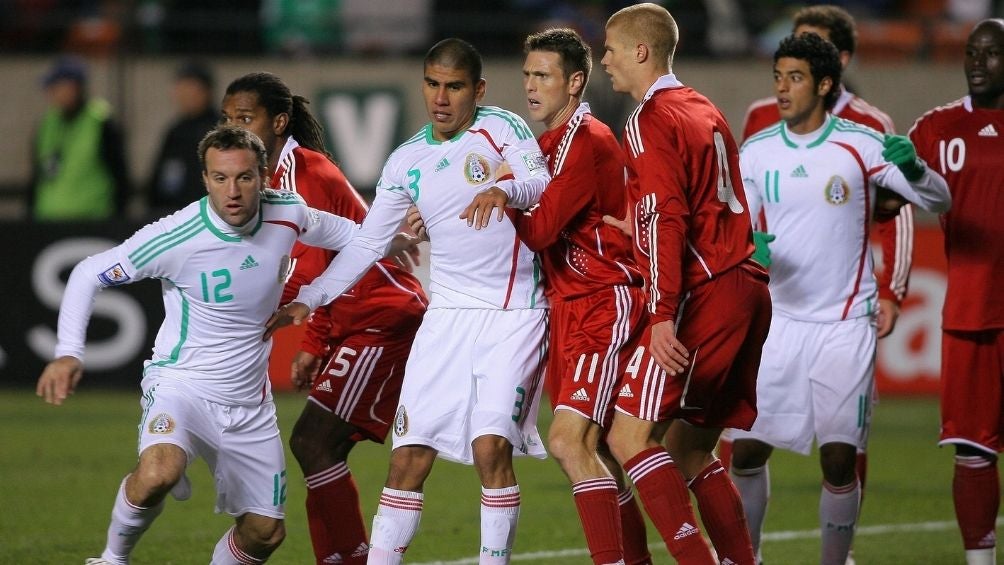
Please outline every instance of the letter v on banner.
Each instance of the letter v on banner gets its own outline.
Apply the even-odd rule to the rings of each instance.
[[[362,89],[323,89],[318,96],[321,120],[325,129],[327,146],[350,181],[356,188],[365,191],[372,191],[375,187],[386,159],[401,138],[401,131],[404,121],[404,96],[397,87],[375,87]]]

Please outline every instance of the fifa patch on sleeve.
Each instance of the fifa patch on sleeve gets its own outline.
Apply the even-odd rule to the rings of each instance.
[[[522,157],[524,163],[531,175],[536,174],[541,171],[547,171],[547,163],[545,157],[540,150],[523,154]]]
[[[110,286],[114,286],[124,284],[130,281],[131,277],[125,272],[120,263],[117,263],[99,274],[98,273],[98,278],[103,285]]]

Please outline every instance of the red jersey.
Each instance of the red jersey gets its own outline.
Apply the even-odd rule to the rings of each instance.
[[[918,155],[946,178],[952,197],[952,209],[940,217],[945,236],[945,251],[948,263],[948,281],[943,313],[943,329],[971,331],[1004,328],[1004,296],[996,288],[1004,276],[1004,175],[1004,110],[974,108],[969,96],[949,104],[933,109],[917,120],[909,134],[917,149]]]
[[[322,153],[300,146],[291,136],[283,149],[270,182],[272,188],[297,192],[311,207],[347,218],[357,223],[361,223],[368,209],[365,202],[337,166]],[[421,284],[416,278],[388,260],[382,258],[347,294],[362,299],[368,308],[385,312],[383,318],[367,320],[368,324],[381,324],[381,319],[394,315],[394,306],[419,300],[423,305],[427,303]],[[308,246],[297,242],[292,250],[290,272],[283,290],[282,303],[287,303],[296,297],[300,287],[310,282],[324,271],[335,254],[329,250]],[[319,309],[311,319],[311,324],[318,324],[325,327],[325,331],[315,328],[307,332],[308,339],[318,341],[310,347],[315,354],[324,350],[323,338],[329,335],[341,335],[343,321],[358,318],[358,312],[341,310],[350,307],[335,299],[327,308]],[[389,285],[394,291],[375,292],[381,287]],[[351,309],[359,308],[359,302],[354,300]]]
[[[913,231],[913,214],[911,205],[905,204],[896,216],[876,218],[875,227],[882,247],[884,268],[877,278],[880,299],[890,299],[900,303],[906,295],[912,263]],[[895,133],[894,125],[889,115],[843,88],[831,112],[834,115],[870,127],[880,132],[890,134]],[[766,97],[752,103],[745,114],[742,141],[781,120],[775,97]]]
[[[679,82],[673,74],[659,78],[627,121],[623,141],[628,168],[628,191],[634,218],[634,254],[646,278],[652,324],[674,319],[683,294],[747,260],[753,252],[752,229],[738,162],[738,151],[724,115],[706,97]]]
[[[541,135],[538,141],[547,159],[552,177],[538,205],[529,211],[516,216],[516,228],[521,239],[529,248],[539,253],[546,281],[546,295],[553,300],[569,300],[617,285],[642,286],[642,278],[632,256],[630,240],[618,229],[605,224],[602,219],[604,214],[623,219],[627,209],[623,156],[617,140],[610,128],[590,114],[589,105],[582,103],[566,123]]]

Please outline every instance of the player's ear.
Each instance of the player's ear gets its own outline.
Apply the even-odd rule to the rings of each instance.
[[[817,86],[817,96],[823,97],[831,91],[833,87],[833,81],[831,77],[827,76],[822,78]]]
[[[585,85],[585,74],[581,71],[575,71],[569,78],[569,94],[576,96],[583,96]]]
[[[482,100],[486,92],[486,79],[482,78],[476,82],[474,86],[475,94],[475,100],[479,102]]]
[[[277,114],[273,119],[273,133],[278,136],[284,135],[286,129],[289,123],[289,114],[284,112]]]

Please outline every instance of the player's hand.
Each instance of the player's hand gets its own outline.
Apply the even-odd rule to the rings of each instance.
[[[265,332],[263,337],[263,341],[267,341],[277,330],[290,324],[297,325],[303,324],[307,319],[310,313],[309,309],[305,304],[297,302],[291,302],[277,310],[267,321],[265,325]]]
[[[493,208],[497,208],[497,220],[501,222],[504,216],[506,206],[508,202],[508,195],[500,188],[494,186],[481,192],[475,196],[471,203],[459,217],[467,220],[468,227],[473,227],[477,230],[485,228],[489,224]]]
[[[430,241],[427,229],[424,220],[416,205],[412,205],[408,210],[406,217],[406,223],[419,239],[426,241]]]
[[[420,252],[418,245],[421,240],[417,237],[402,232],[395,235],[392,241],[390,249],[386,257],[393,260],[399,266],[408,272],[412,272],[415,266],[420,265]]]
[[[753,238],[755,249],[751,258],[765,268],[769,268],[771,264],[771,251],[768,244],[776,239],[776,235],[765,232],[753,231]]]
[[[689,364],[689,352],[683,344],[676,338],[674,321],[668,320],[651,325],[651,336],[649,349],[652,356],[661,368],[671,375],[681,374]]]
[[[303,351],[299,351],[292,361],[290,377],[291,382],[295,390],[299,391],[310,387],[318,374],[320,369],[320,358],[310,353]]]
[[[900,312],[900,307],[894,300],[880,298],[878,301],[878,309],[876,315],[876,334],[878,339],[886,337],[893,331]]]
[[[874,218],[880,221],[892,218],[899,214],[900,208],[908,203],[904,197],[891,190],[881,186],[876,187]]]
[[[633,220],[631,207],[629,206],[627,210],[627,213],[624,219],[619,219],[609,215],[604,215],[602,219],[604,223],[618,229],[628,237],[633,239]]]
[[[62,356],[46,365],[37,383],[36,394],[44,398],[45,402],[55,405],[61,405],[68,395],[73,394],[77,385],[83,376],[83,367],[80,360],[71,356]]]
[[[917,181],[923,174],[924,170],[922,165],[918,161],[916,150],[914,145],[908,137],[903,135],[894,135],[886,134],[884,138],[882,155],[885,160],[897,166],[909,182]]]

